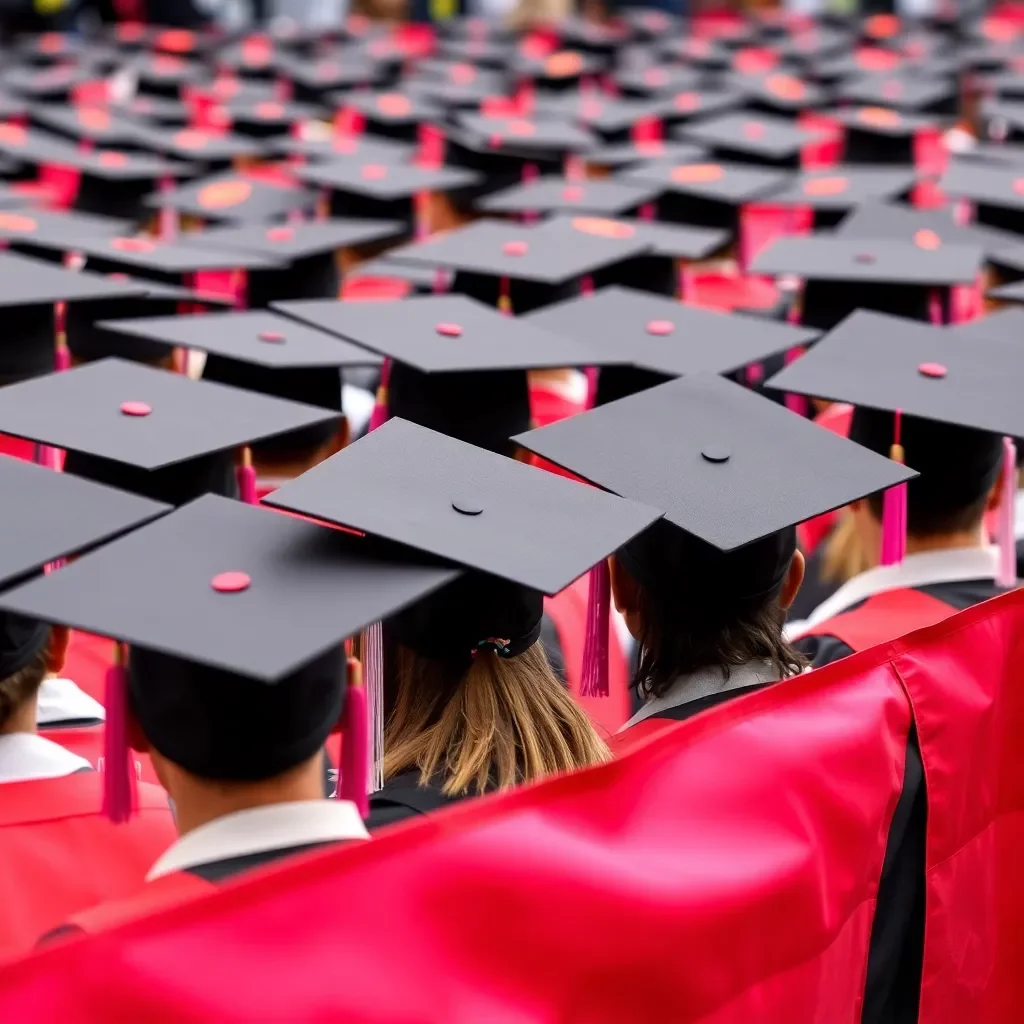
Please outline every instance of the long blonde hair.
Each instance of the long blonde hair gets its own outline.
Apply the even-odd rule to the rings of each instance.
[[[384,733],[384,780],[417,767],[424,785],[437,774],[444,778],[443,792],[450,796],[507,788],[556,773],[574,770],[610,759],[608,749],[562,683],[554,675],[539,642],[515,658],[504,659],[489,651],[481,651],[460,678],[453,679],[440,662],[426,658],[400,645],[394,648],[395,703]]]

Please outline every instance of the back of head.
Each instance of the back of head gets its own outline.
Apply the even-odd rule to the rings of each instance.
[[[129,661],[129,691],[132,710],[148,742],[161,755],[195,777],[210,781],[255,782],[274,778],[306,762],[320,750],[339,719],[343,707],[345,679],[345,656],[340,646],[319,657],[286,678],[272,684],[142,648],[132,648]]]
[[[51,631],[48,626],[36,620],[0,611],[0,730],[4,729],[12,717],[25,702],[34,697],[47,674],[46,654]]]
[[[903,446],[906,464],[921,474],[909,482],[907,494],[907,533],[912,536],[925,537],[959,532],[977,527],[984,514],[987,496],[998,479],[1002,461],[1002,440],[996,434],[903,415],[900,427],[900,442]],[[852,418],[850,439],[880,454],[888,456],[894,440],[895,418],[893,413],[857,407]],[[875,518],[881,519],[882,497],[877,495],[870,500]]]
[[[539,593],[481,573],[469,573],[386,622],[389,715],[385,737],[385,779],[417,767],[424,782],[438,775],[449,796],[502,788],[605,760],[607,752],[588,720],[550,669],[540,639],[544,600]]]
[[[796,548],[796,529],[790,527],[727,553],[661,519],[617,552],[616,561],[640,586],[639,606],[641,661],[637,679],[644,692],[658,696],[665,692],[677,677],[708,668],[719,668],[728,676],[729,670],[755,660],[770,662],[780,678],[792,674],[802,666],[802,659],[781,635],[786,613],[777,602]]]

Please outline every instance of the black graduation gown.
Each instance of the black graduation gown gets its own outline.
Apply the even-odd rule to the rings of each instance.
[[[267,865],[286,858],[313,850],[338,845],[351,840],[330,840],[330,841],[310,843],[256,852],[213,861],[183,869],[184,873],[192,875],[212,884],[221,884],[248,870]]]
[[[435,777],[426,786],[419,783],[419,769],[411,769],[392,778],[378,791],[370,796],[370,813],[366,826],[371,833],[378,828],[399,822],[415,816],[425,815],[471,797],[475,794],[454,797],[442,793],[443,780]]]

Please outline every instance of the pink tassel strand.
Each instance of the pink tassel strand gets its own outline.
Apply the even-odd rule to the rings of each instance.
[[[71,360],[70,351],[67,346],[66,341],[59,340],[55,352],[55,372],[63,372],[71,369]]]
[[[105,696],[104,701],[106,720],[104,733],[103,800],[102,811],[109,820],[116,824],[127,822],[130,818],[134,807],[136,790],[127,737],[127,682],[122,649],[118,644],[115,655],[115,662],[107,670],[105,678]]]
[[[1015,515],[1016,481],[1017,476],[1016,457],[1016,446],[1011,438],[1004,436],[1000,503],[998,511],[997,540],[999,548],[999,564],[997,583],[1000,587],[1007,588],[1015,587],[1017,582]]]
[[[585,638],[580,695],[586,697],[607,697],[609,693],[608,668],[608,655],[610,608],[610,576],[607,561],[603,560],[592,568],[589,575],[589,585],[586,634]]]
[[[372,431],[383,425],[388,420],[388,393],[390,373],[390,360],[385,359],[382,365],[380,382],[377,390],[375,403],[367,431]]]
[[[383,765],[384,747],[383,736],[384,714],[383,677],[383,647],[381,622],[376,622],[365,629],[363,636],[363,644],[365,672],[364,681],[371,734],[370,786],[369,791],[374,793],[383,786]]]
[[[905,556],[906,546],[907,512],[907,483],[902,483],[888,489],[883,496],[882,527],[882,535],[880,565],[893,565],[900,564]],[[905,458],[903,448],[900,442],[901,428],[901,409],[895,412],[894,431],[894,442],[890,451],[890,458],[903,465]]]
[[[338,798],[354,803],[362,817],[366,818],[369,812],[370,770],[369,716],[366,690],[363,684],[362,665],[351,657],[348,661],[348,681],[343,726],[341,772],[338,793]]]
[[[243,451],[242,461],[237,470],[237,480],[240,500],[245,504],[254,505],[258,504],[256,471],[252,463],[250,450],[246,447]]]

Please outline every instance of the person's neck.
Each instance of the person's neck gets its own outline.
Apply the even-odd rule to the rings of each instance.
[[[226,785],[206,782],[191,776],[178,779],[170,795],[174,803],[176,823],[179,835],[184,835],[210,822],[236,812],[280,804],[324,799],[322,762],[319,756],[300,771],[291,773],[284,777],[262,782]]]
[[[37,711],[38,699],[36,695],[23,702],[10,716],[0,729],[0,735],[20,733],[37,734],[38,730],[37,723]]]
[[[908,534],[906,542],[906,554],[909,555],[939,551],[969,548],[983,548],[987,546],[986,536],[983,523],[979,523],[974,529],[951,533],[927,536],[914,536]]]

